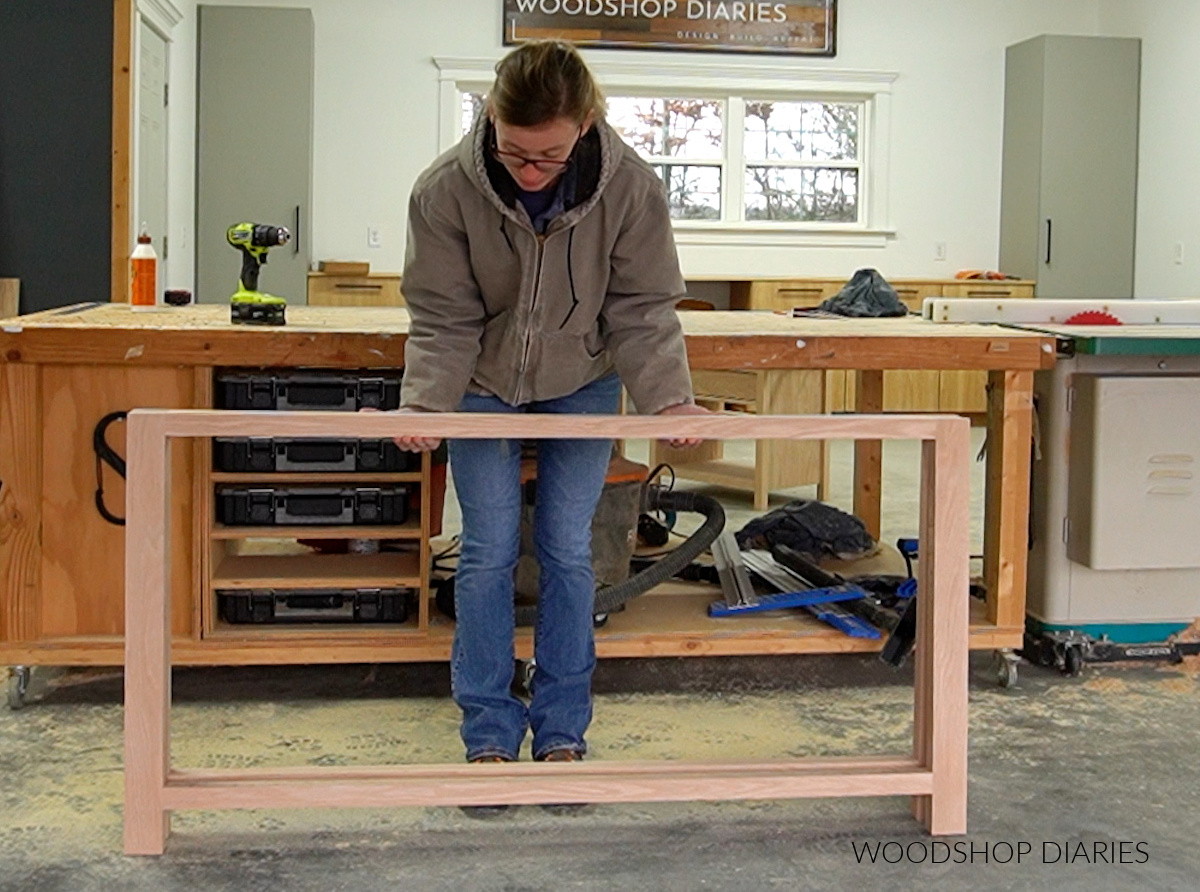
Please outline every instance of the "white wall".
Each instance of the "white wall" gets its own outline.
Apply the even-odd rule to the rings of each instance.
[[[1200,116],[1196,112],[1200,88],[1200,70],[1196,65],[1196,49],[1200,44],[1200,4],[1194,0],[1106,0],[1102,5],[1100,23],[1107,33],[1142,38],[1142,60],[1135,268],[1135,296],[1143,298],[1200,297],[1200,212],[1200,163],[1197,159],[1200,142]],[[1175,245],[1183,244],[1183,264],[1175,263]]]
[[[959,268],[995,268],[998,254],[1004,47],[1039,33],[1100,34],[1100,4],[1113,0],[847,0],[839,5],[837,58],[788,60],[797,66],[898,71],[892,99],[891,223],[898,235],[884,248],[680,248],[685,271],[689,275],[847,275],[859,266],[875,266],[889,276],[924,275],[950,276]],[[438,98],[434,56],[501,56],[501,0],[463,0],[436,4],[408,0],[221,0],[221,5],[308,6],[314,11],[315,32],[313,258],[368,259],[376,270],[398,270],[402,266],[406,199],[417,174],[436,155]],[[172,160],[172,233],[181,233],[191,219],[192,197],[188,185],[177,178],[192,170]],[[652,67],[659,54],[592,50],[593,57],[630,59]],[[365,242],[368,226],[382,230],[382,248],[369,249]],[[178,2],[194,35],[195,2]],[[182,113],[182,100],[172,110],[173,135],[189,134],[175,118]],[[934,242],[947,243],[947,261],[933,260]],[[174,140],[176,157],[191,151],[190,140]],[[194,72],[190,91],[175,79],[173,94],[194,93]],[[1164,3],[1182,8],[1194,0]]]
[[[169,50],[168,159],[168,229],[170,244],[164,287],[194,290],[195,153],[196,107],[196,0],[172,0],[175,6],[184,16],[172,31]]]

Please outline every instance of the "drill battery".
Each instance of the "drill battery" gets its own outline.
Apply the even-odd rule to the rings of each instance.
[[[421,455],[400,450],[391,439],[243,438],[215,438],[213,451],[214,469],[219,471],[267,473],[274,472],[315,472],[338,471],[365,473],[376,472],[406,472],[420,470]]]
[[[216,590],[219,615],[225,621],[232,624],[319,623],[405,623],[409,614],[409,602],[415,596],[411,589],[399,588],[356,589],[280,589]]]
[[[236,324],[243,324],[281,326],[286,324],[286,303],[278,298],[277,300],[232,300],[230,307],[230,322]]]
[[[272,487],[222,486],[216,489],[216,509],[218,522],[230,526],[311,525],[398,525],[404,523],[408,515],[409,488],[403,485],[372,487],[288,486]]]

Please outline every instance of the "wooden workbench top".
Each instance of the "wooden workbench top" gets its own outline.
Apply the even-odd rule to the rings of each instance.
[[[5,362],[162,365],[183,366],[259,365],[347,368],[394,367],[401,365],[409,323],[407,309],[396,307],[289,307],[286,327],[232,325],[227,305],[202,305],[135,313],[125,304],[81,304],[0,321],[0,360]],[[834,369],[1037,369],[1053,366],[1054,339],[1050,334],[977,324],[935,324],[914,316],[886,319],[814,318],[747,311],[696,311],[680,313],[692,367],[711,369],[827,368]]]

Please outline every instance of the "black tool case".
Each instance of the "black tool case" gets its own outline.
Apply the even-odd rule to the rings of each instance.
[[[338,623],[402,623],[407,620],[413,592],[406,588],[339,589],[283,589],[217,590],[218,610],[222,619],[231,624]]]
[[[320,472],[335,471],[365,473],[376,472],[406,472],[420,470],[421,455],[400,450],[391,439],[252,438],[218,438],[214,440],[213,455],[214,469],[219,471],[268,473],[277,472]]]
[[[270,369],[250,372],[244,370],[220,372],[216,376],[215,396],[219,409],[357,411],[366,408],[389,410],[399,408],[401,376],[400,372],[383,374],[376,371],[297,371]]]
[[[271,487],[223,486],[216,488],[217,519],[225,525],[342,525],[403,524],[407,517],[409,489],[406,485],[370,487],[288,486]]]

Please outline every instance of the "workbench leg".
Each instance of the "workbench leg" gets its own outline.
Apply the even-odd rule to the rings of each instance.
[[[946,433],[937,440],[922,442],[921,498],[919,536],[923,546],[918,572],[918,603],[914,696],[914,758],[933,773],[932,795],[912,797],[912,813],[934,835],[962,834],[966,831],[967,803],[969,580],[969,493],[970,431],[966,419],[946,424]]]
[[[169,829],[169,814],[162,803],[169,765],[170,647],[170,548],[168,446],[159,421],[130,413],[127,434],[125,651],[124,844],[126,854],[155,855],[163,853]]]
[[[1024,629],[1032,439],[1033,371],[991,371],[989,375],[986,484],[984,530],[984,573],[987,592],[987,621],[1001,628]]]
[[[875,440],[856,440],[854,446],[854,480],[853,513],[862,520],[869,534],[877,540],[880,536],[881,520],[882,442]],[[856,412],[874,414],[883,412],[883,371],[879,370],[858,371]]]
[[[5,643],[36,642],[41,635],[41,613],[43,458],[42,366],[28,363],[8,362],[0,365],[0,631]]]

